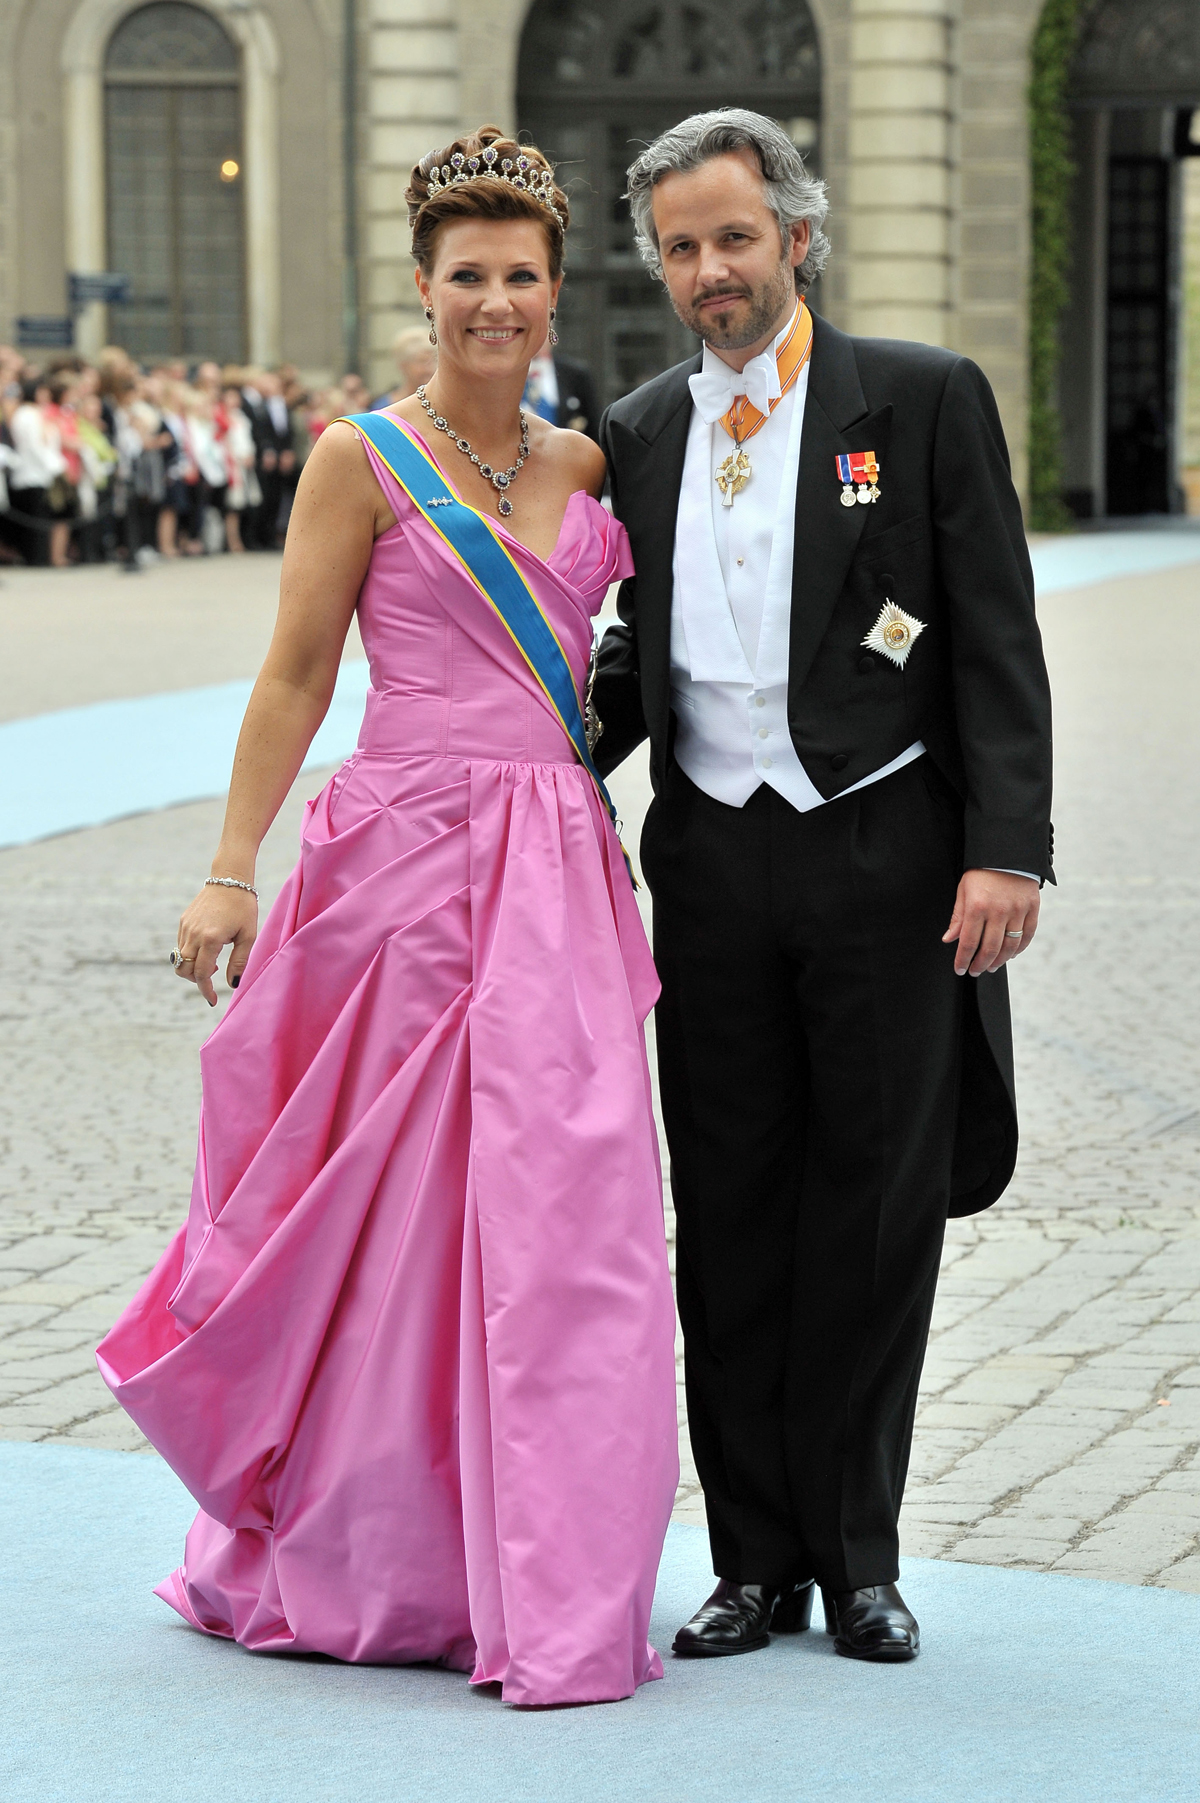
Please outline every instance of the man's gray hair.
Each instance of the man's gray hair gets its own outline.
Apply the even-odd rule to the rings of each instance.
[[[825,182],[808,174],[801,154],[779,122],[746,109],[728,108],[692,115],[659,136],[629,166],[627,198],[631,208],[639,253],[657,278],[663,277],[658,237],[652,214],[653,187],[669,173],[689,173],[715,157],[742,149],[752,149],[763,172],[766,203],[777,219],[785,241],[791,226],[807,220],[812,231],[808,253],[796,272],[796,287],[802,291],[822,273],[832,248],[821,228],[828,211]]]

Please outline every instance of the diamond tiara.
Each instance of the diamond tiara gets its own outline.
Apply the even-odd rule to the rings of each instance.
[[[454,186],[486,178],[505,182],[527,194],[548,209],[562,227],[563,219],[553,200],[554,175],[547,167],[535,168],[528,157],[522,154],[513,159],[507,157],[501,158],[494,147],[489,146],[478,156],[467,157],[461,152],[455,152],[446,164],[432,169],[427,178],[429,197],[447,191]]]

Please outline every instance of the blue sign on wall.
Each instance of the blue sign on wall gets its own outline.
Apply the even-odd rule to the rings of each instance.
[[[23,348],[49,348],[72,349],[74,345],[74,319],[70,316],[22,316],[17,319],[17,345]]]
[[[75,309],[97,301],[108,304],[127,302],[129,297],[130,276],[108,272],[70,273],[68,279],[69,304]]]

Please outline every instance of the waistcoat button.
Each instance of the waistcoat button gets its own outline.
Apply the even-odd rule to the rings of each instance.
[[[848,755],[839,753],[833,756],[830,760],[831,767],[835,772],[839,772],[846,768],[849,762]]]

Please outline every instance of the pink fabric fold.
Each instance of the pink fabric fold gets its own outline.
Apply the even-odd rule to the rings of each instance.
[[[662,1671],[646,1637],[657,1564],[677,1482],[674,1327],[643,1027],[658,985],[619,848],[603,806],[504,629],[372,455],[399,523],[378,541],[358,608],[374,686],[358,751],[307,810],[299,862],[265,923],[239,990],[204,1048],[200,1146],[189,1219],[98,1351],[104,1379],[199,1502],[181,1566],[157,1591],[195,1627],[261,1650],[321,1651],[346,1660],[434,1661],[501,1685],[507,1702],[538,1704],[616,1699]],[[623,529],[587,495],[574,496],[548,562],[509,541],[583,683],[594,607],[630,563]]]

